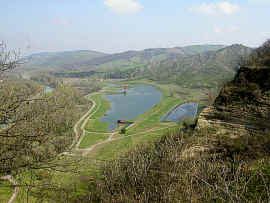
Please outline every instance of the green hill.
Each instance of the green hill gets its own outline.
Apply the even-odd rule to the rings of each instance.
[[[116,71],[128,68],[136,67],[141,65],[141,66],[149,63],[158,62],[168,59],[179,58],[190,56],[195,54],[202,53],[212,50],[217,50],[225,47],[221,45],[197,45],[195,46],[180,47],[170,48],[159,48],[147,49],[140,51],[130,51],[114,54],[109,55],[102,57],[96,58],[87,62],[81,64],[81,67],[85,68],[94,67],[98,68],[99,70],[106,71]]]
[[[158,63],[153,63],[147,66],[144,72],[139,73],[153,80],[158,81],[171,81],[183,86],[194,87],[206,87],[216,85],[218,81],[221,81],[228,78],[232,78],[239,66],[240,58],[247,57],[252,51],[252,49],[238,44],[220,49],[216,51],[211,51],[202,53],[188,57],[182,58],[172,59],[168,59]]]
[[[205,44],[207,45],[196,45],[186,46],[181,48],[180,46],[180,49],[185,53],[187,54],[185,55],[193,55],[203,53],[207,51],[216,51],[220,49],[227,47],[223,45],[209,45]]]
[[[92,70],[107,71],[118,71],[139,67],[149,63],[158,62],[168,59],[181,58],[204,52],[221,49],[225,46],[222,45],[194,45],[196,46],[191,46],[171,48],[163,48],[147,49],[140,51],[129,51],[120,53],[112,54],[106,54],[98,52],[90,51],[77,51],[55,52],[49,52],[34,54],[26,58],[26,62],[23,66],[24,70],[28,70],[63,71],[83,71],[83,72]]]
[[[75,51],[53,52],[46,52],[34,54],[25,58],[26,63],[23,66],[24,69],[29,70],[29,69],[34,70],[40,69],[45,70],[59,70],[72,69],[82,63],[89,60],[104,56],[108,55],[107,54],[99,52],[84,50],[80,50],[79,51]]]

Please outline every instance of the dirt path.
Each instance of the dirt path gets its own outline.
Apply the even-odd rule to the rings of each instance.
[[[104,141],[91,146],[92,147],[90,147],[86,149],[77,149],[78,151],[83,152],[82,155],[82,156],[86,156],[87,155],[97,147],[97,146],[105,144],[112,141],[114,139],[112,139],[114,135],[120,133],[118,132],[112,132],[114,133],[110,133],[112,134]]]
[[[74,127],[74,131],[76,135],[76,137],[79,137],[78,128],[79,124],[83,121],[83,123],[81,127],[81,129],[83,132],[78,142],[76,138],[74,142],[77,143],[74,150],[76,151],[83,152],[82,156],[83,155],[84,156],[86,155],[93,150],[98,146],[102,144],[104,144],[108,142],[112,141],[112,139],[114,135],[119,133],[119,131],[114,132],[110,133],[105,133],[109,135],[108,139],[107,139],[104,141],[96,144],[86,149],[79,149],[80,144],[82,141],[86,133],[86,132],[91,133],[91,132],[85,130],[85,127],[90,119],[91,119],[91,116],[95,114],[99,109],[100,107],[100,103],[97,109],[91,113],[91,112],[95,107],[97,105],[94,100],[90,100],[93,104],[93,105],[89,111],[78,121]]]
[[[106,140],[93,145],[91,147],[84,149],[80,149],[79,147],[84,137],[86,132],[91,133],[97,133],[95,132],[90,132],[85,130],[85,127],[87,123],[91,118],[92,115],[96,113],[99,109],[99,107],[93,112],[91,114],[91,112],[97,104],[92,100],[91,100],[93,103],[94,104],[90,110],[77,122],[76,126],[74,126],[74,133],[76,128],[77,135],[76,133],[77,138],[79,135],[77,134],[79,134],[77,130],[79,124],[84,120],[83,125],[82,123],[81,129],[83,132],[82,136],[81,137],[77,143],[74,150],[78,152],[82,152],[82,156],[86,156],[87,155],[94,150],[97,146],[105,144],[110,142],[119,140],[134,136],[146,133],[158,131],[168,129],[173,126],[167,126],[163,128],[155,129],[153,128],[143,132],[125,136],[124,137],[114,138],[112,137],[115,135],[120,133],[121,132],[117,131],[110,133],[103,133],[109,135],[108,139],[106,139]],[[132,127],[136,125],[136,123],[131,124],[128,128]]]
[[[96,132],[92,132],[85,130],[85,127],[90,119],[91,119],[91,116],[95,114],[99,109],[101,104],[96,104],[95,101],[91,100],[90,100],[93,104],[93,105],[87,113],[78,121],[74,127],[74,131],[76,136],[76,138],[73,143],[74,151],[81,152],[82,152],[82,156],[86,156],[87,155],[95,149],[96,147],[110,142],[119,140],[138,135],[147,133],[152,132],[168,129],[173,126],[168,125],[165,127],[157,129],[153,128],[150,129],[143,132],[138,133],[121,137],[115,138],[113,138],[113,136],[120,133],[119,131],[115,131],[110,133],[99,133],[101,134],[105,134],[110,136],[105,140],[101,142],[95,144],[88,148],[84,149],[80,149],[79,147],[86,133],[98,133]],[[80,136],[78,130],[79,125],[83,120],[83,124],[81,126],[82,133],[81,137]],[[135,126],[139,123],[134,122],[132,125],[128,126],[128,128],[130,128]],[[97,109],[94,112],[93,109],[97,106],[95,105],[99,105]],[[79,140],[78,141],[79,136],[80,138]],[[75,144],[75,148],[74,146]]]
[[[91,100],[91,101],[94,105],[94,107],[89,110],[87,115],[84,118],[84,119],[81,119],[80,123],[81,121],[84,120],[82,126],[81,124],[81,129],[83,132],[80,138],[75,147],[75,150],[77,151],[81,150],[79,148],[79,146],[83,139],[87,131],[86,132],[85,127],[90,119],[92,115],[93,115],[99,110],[100,104],[97,109],[91,113],[91,112],[95,107],[97,104],[96,105],[95,101]]]
[[[82,126],[81,127],[82,131],[83,129],[83,133],[82,138],[83,136],[85,132],[84,133],[84,128],[88,121],[90,117],[93,113],[94,113],[96,112],[91,113],[93,109],[94,109],[96,105],[95,101],[91,100],[90,100],[92,103],[92,105],[88,112],[81,117],[80,119],[75,125],[73,129],[74,129],[75,137],[76,137],[73,141],[72,145],[71,146],[72,149],[76,143],[81,143],[80,142],[80,141],[78,142],[78,140],[80,136],[79,131],[78,133],[78,128],[81,122],[84,121]],[[77,148],[77,145],[76,146]]]
[[[112,133],[110,132],[105,132],[91,131],[85,130],[86,133],[93,133],[106,135],[110,135]],[[92,119],[89,119],[90,122]]]
[[[6,176],[0,177],[1,180],[6,180],[8,181],[15,187],[14,192],[10,199],[9,199],[8,203],[12,203],[14,201],[18,194],[19,190],[20,189],[16,186],[17,184],[13,177],[14,176],[8,175]]]
[[[140,133],[129,135],[123,137],[115,138],[113,140],[113,136],[117,134],[119,134],[119,132],[115,132],[111,133],[111,134],[108,139],[107,139],[104,141],[91,146],[91,147],[84,149],[77,149],[78,151],[83,152],[82,155],[85,156],[87,155],[94,150],[97,146],[105,144],[110,142],[119,140],[134,136],[141,135],[139,134],[144,134],[149,132],[153,132],[163,130],[168,129],[172,126],[167,126],[167,127],[156,129],[153,128],[147,131],[145,131]],[[146,134],[145,136],[147,136]]]

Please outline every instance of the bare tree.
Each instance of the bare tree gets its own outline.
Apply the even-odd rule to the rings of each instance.
[[[42,94],[39,86],[35,86],[34,82],[16,79],[15,80],[5,76],[8,71],[12,70],[21,64],[21,60],[16,52],[8,51],[5,44],[3,42],[0,46],[0,180],[10,180],[25,171],[49,171],[76,172],[79,166],[78,165],[79,160],[75,160],[71,158],[64,162],[59,162],[59,154],[64,151],[68,150],[73,140],[73,127],[79,116],[77,112],[77,104],[82,103],[80,94],[75,89],[63,87],[54,91],[54,93],[49,95]],[[54,185],[39,181],[39,187],[46,185],[51,188],[57,188]],[[36,188],[35,182],[30,185],[27,185],[20,183],[19,187]]]
[[[18,53],[14,51],[8,51],[7,48],[6,44],[3,42],[1,42],[0,45],[0,77],[4,72],[9,71],[17,67],[20,63],[20,58]]]

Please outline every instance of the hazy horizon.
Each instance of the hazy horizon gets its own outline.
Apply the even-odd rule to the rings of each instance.
[[[54,53],[69,52],[84,51],[88,51],[99,52],[105,54],[116,54],[131,51],[142,51],[148,49],[160,49],[158,48],[164,49],[162,48],[166,49],[181,48],[192,46],[224,46],[230,46],[234,44],[229,45],[225,44],[194,44],[192,45],[179,46],[169,47],[149,47],[142,49],[137,49],[131,50],[133,49],[127,50],[123,50],[119,52],[112,52],[110,53],[97,50],[83,49],[64,50],[54,51],[47,51],[35,52],[28,55],[31,55],[35,54],[50,53]],[[251,48],[253,48],[252,46]]]
[[[181,47],[190,45],[213,44],[231,45],[232,44],[242,44],[250,47],[254,47],[258,46],[270,37],[270,22],[265,20],[269,18],[269,12],[270,0],[225,0],[221,1],[217,0],[192,0],[188,1],[174,0],[167,1],[139,0],[63,0],[55,1],[51,0],[43,1],[39,1],[29,0],[25,2],[18,0],[9,1],[3,2],[0,11],[0,22],[2,26],[0,33],[0,39],[6,42],[9,48],[14,49],[20,49],[23,55],[29,55],[34,53],[85,50],[90,50],[107,53],[117,53],[130,50],[141,50],[149,48],[166,48]]]

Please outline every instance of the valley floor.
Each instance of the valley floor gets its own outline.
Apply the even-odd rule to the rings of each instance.
[[[110,87],[105,88],[99,93],[89,96],[89,98],[95,105],[90,117],[87,118],[87,123],[84,129],[84,136],[80,140],[77,151],[82,152],[85,157],[87,155],[93,159],[102,160],[110,159],[119,155],[140,143],[144,143],[154,141],[169,131],[177,128],[178,124],[174,122],[160,122],[161,117],[176,106],[185,102],[185,99],[177,97],[171,96],[169,91],[164,86],[151,83],[150,84],[158,87],[162,93],[163,97],[160,103],[156,105],[156,106],[137,118],[132,125],[128,126],[125,134],[120,134],[120,129],[126,126],[121,126],[117,129],[111,132],[108,132],[106,123],[99,122],[105,113],[110,107],[110,105],[107,100],[102,97],[102,92],[109,92],[115,89]],[[147,83],[144,81],[125,81],[125,83]]]
[[[198,101],[203,98],[203,95],[199,89],[192,90],[183,88],[169,84],[162,85],[147,81],[128,81],[122,82],[117,81],[117,83],[142,84],[147,84],[157,86],[162,93],[162,101],[136,119],[133,124],[126,128],[126,134],[121,134],[121,128],[126,126],[120,126],[120,128],[110,132],[107,131],[106,123],[99,122],[102,117],[109,108],[110,110],[110,103],[101,96],[107,92],[111,92],[115,91],[115,87],[111,87],[108,83],[104,83],[104,88],[99,92],[88,95],[87,98],[91,101],[92,105],[87,113],[83,116],[81,118],[74,127],[74,130],[76,138],[73,144],[73,152],[64,154],[69,155],[61,160],[64,161],[70,159],[79,160],[83,159],[83,163],[80,167],[79,172],[79,176],[84,175],[88,177],[96,174],[100,166],[105,160],[109,160],[118,157],[132,149],[139,144],[152,143],[170,131],[176,130],[179,128],[179,124],[175,122],[160,122],[161,117],[169,111],[176,107],[177,105],[182,104],[188,101],[200,102]],[[64,188],[75,184],[79,189],[80,193],[84,191],[85,185],[78,180],[78,174],[71,173],[53,172],[51,181],[55,184],[60,185]],[[22,189],[19,194],[19,200],[15,200],[14,202],[26,202],[25,194],[28,190]],[[30,197],[30,200],[34,201],[35,197]],[[10,195],[10,190],[6,193]]]

